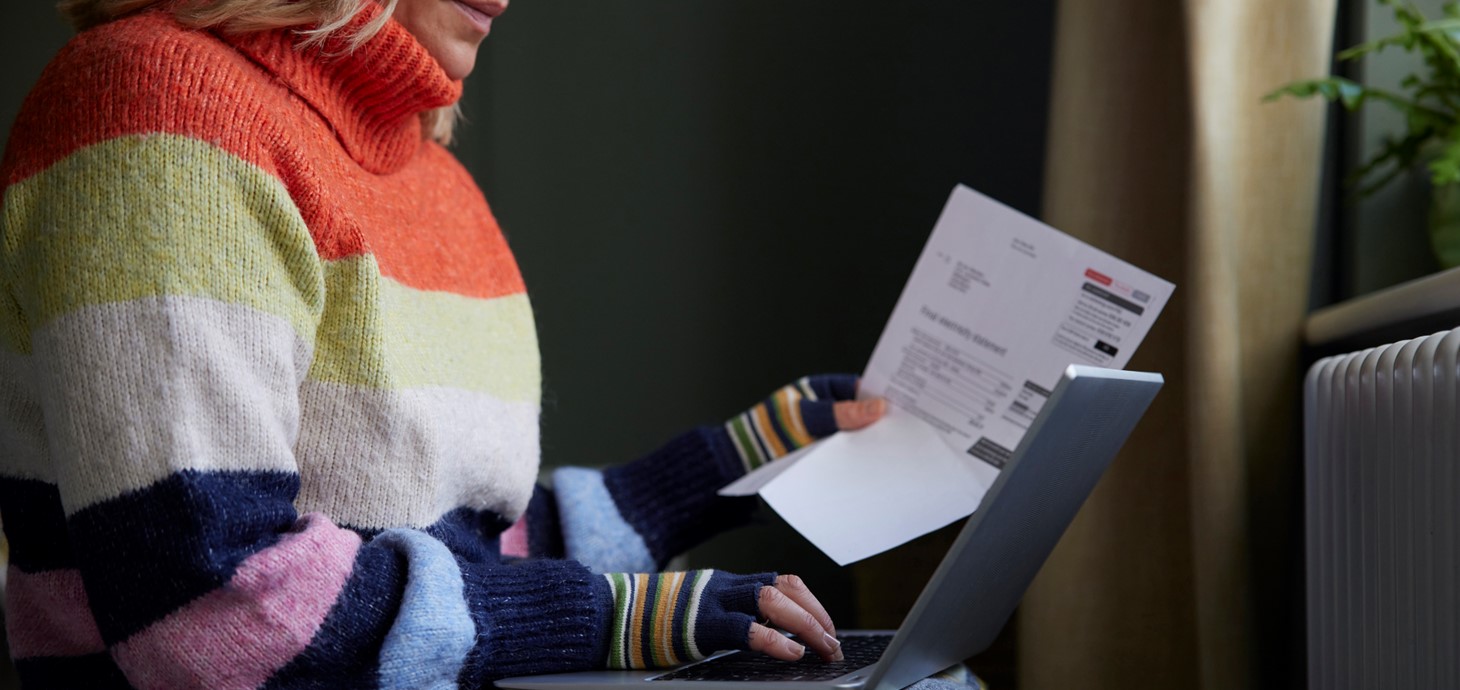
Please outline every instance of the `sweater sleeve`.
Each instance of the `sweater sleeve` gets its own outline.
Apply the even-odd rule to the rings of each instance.
[[[754,499],[719,497],[716,491],[755,468],[783,457],[837,432],[834,404],[855,398],[858,377],[843,374],[804,377],[772,393],[764,400],[722,425],[695,428],[634,462],[604,470],[569,467],[553,472],[554,490],[539,487],[526,514],[503,541],[504,553],[520,556],[568,556],[600,572],[662,568],[673,557],[714,534],[745,522],[755,505]]]
[[[716,491],[745,473],[745,465],[734,450],[724,427],[700,427],[678,436],[660,448],[632,462],[603,470],[578,467],[559,468],[552,473],[552,488],[538,487],[524,516],[504,534],[503,553],[507,555],[574,559],[601,573],[654,571],[663,568],[673,557],[713,535],[746,522],[756,506],[755,498],[720,497]]]
[[[612,595],[606,579],[571,561],[505,562],[463,557],[425,530],[393,530],[368,539],[320,514],[297,515],[300,383],[310,369],[324,299],[322,272],[308,231],[280,180],[206,142],[173,135],[125,136],[88,147],[4,190],[0,382],[8,456],[0,460],[0,505],[13,550],[8,614],[17,667],[37,687],[233,688],[276,687],[482,687],[501,676],[602,666],[606,654]]]

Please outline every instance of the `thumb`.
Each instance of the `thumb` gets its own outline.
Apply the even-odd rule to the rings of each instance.
[[[887,401],[882,398],[870,398],[862,400],[838,402],[834,404],[833,411],[836,427],[843,431],[852,431],[867,427],[885,415],[887,408]]]

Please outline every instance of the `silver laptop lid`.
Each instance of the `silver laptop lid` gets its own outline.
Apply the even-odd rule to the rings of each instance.
[[[1004,626],[1043,563],[1164,382],[1160,375],[1072,365],[1067,369],[1043,409],[922,592],[865,686],[871,690],[896,690],[987,649]]]

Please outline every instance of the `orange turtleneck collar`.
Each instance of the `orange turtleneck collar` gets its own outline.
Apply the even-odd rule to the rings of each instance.
[[[454,104],[461,96],[462,82],[450,79],[426,50],[403,26],[391,18],[375,36],[353,51],[348,51],[344,38],[382,13],[380,5],[371,2],[349,25],[319,47],[300,48],[305,36],[291,29],[220,36],[267,69],[325,118],[348,153],[364,168],[375,173],[390,173],[405,165],[423,142],[420,113]]]

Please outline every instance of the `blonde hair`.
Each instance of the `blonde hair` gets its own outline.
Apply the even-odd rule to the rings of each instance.
[[[308,27],[298,31],[306,37],[303,46],[318,45],[338,34],[358,16],[373,0],[59,0],[58,10],[79,32],[121,17],[158,6],[167,5],[182,24],[196,28],[218,28],[235,32],[250,32],[296,27]],[[460,113],[457,105],[423,112],[421,118],[425,136],[443,144],[450,144]],[[342,36],[346,50],[354,50],[375,36],[388,22],[398,0],[379,0],[384,9],[379,15],[347,36]]]

